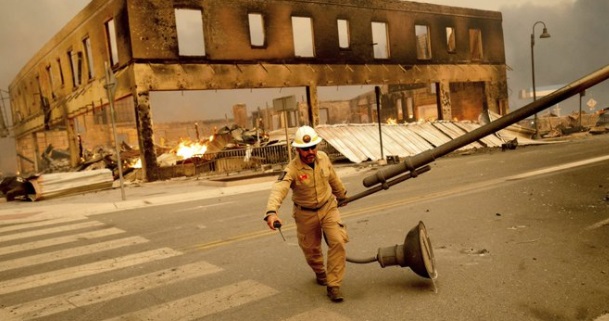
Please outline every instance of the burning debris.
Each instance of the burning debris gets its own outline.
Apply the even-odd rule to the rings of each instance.
[[[245,169],[260,168],[262,164],[271,164],[287,158],[287,152],[273,153],[262,152],[256,148],[272,147],[278,141],[269,141],[268,135],[264,131],[255,129],[244,129],[235,125],[231,127],[226,126],[217,130],[208,137],[195,140],[181,139],[174,147],[156,146],[157,162],[160,171],[168,173],[162,177],[190,176],[206,172],[226,173],[237,172]],[[92,150],[83,149],[80,141],[80,162],[76,167],[70,167],[70,151],[57,149],[50,143],[41,155],[43,169],[35,175],[25,178],[17,176],[1,179],[0,190],[9,202],[17,199],[34,200],[62,194],[61,181],[81,181],[90,186],[90,177],[97,177],[93,172],[107,171],[113,181],[119,179],[117,154],[115,149],[99,146]],[[134,180],[140,179],[142,166],[139,150],[122,141],[119,153],[125,179]],[[51,195],[41,182],[58,182],[59,186],[54,186]],[[92,184],[109,188],[105,177],[102,185]],[[87,186],[80,186],[77,190],[86,190]],[[281,149],[285,150],[285,145],[277,145]]]
[[[225,126],[214,132],[216,133],[202,139],[197,131],[198,140],[181,139],[174,148],[163,147],[163,150],[157,149],[157,163],[160,171],[174,171],[170,174],[160,176],[189,176],[206,172],[222,172],[239,171],[245,169],[259,167],[264,160],[257,161],[256,157],[252,157],[252,148],[271,145],[267,134],[261,130],[253,129],[244,129],[234,124],[232,127]],[[133,150],[129,152],[121,151],[121,157],[126,175],[131,179],[137,179],[139,175],[139,170],[142,166],[139,151]],[[175,169],[180,166],[189,168]]]
[[[197,131],[198,140],[182,139],[174,147],[156,146],[157,165],[161,168],[190,164],[200,165],[219,162],[222,158],[235,158],[239,153],[230,151],[242,151],[244,157],[238,157],[243,162],[253,162],[256,158],[252,153],[252,147],[264,147],[277,142],[269,142],[268,136],[264,131],[257,129],[245,129],[234,125],[230,127],[226,126],[215,131],[215,133],[202,139]],[[50,144],[42,154],[43,164],[41,173],[48,173],[82,171],[94,170],[106,168],[112,171],[115,179],[118,179],[118,161],[115,149],[99,146],[92,150],[84,150],[80,143],[80,164],[74,168],[70,168],[70,155],[68,151],[56,149]],[[139,151],[123,141],[120,146],[120,157],[124,174],[128,175],[142,167]],[[213,171],[217,164],[209,164],[209,170]]]

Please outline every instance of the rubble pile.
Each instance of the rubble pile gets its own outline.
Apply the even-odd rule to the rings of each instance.
[[[590,133],[593,134],[599,134],[608,133],[609,131],[609,107],[603,109],[598,112],[599,117],[595,124],[591,129],[590,127]]]
[[[182,171],[176,171],[175,167],[192,167],[192,173],[213,172],[226,172],[246,169],[258,166],[266,161],[252,151],[254,147],[263,147],[277,143],[277,141],[269,141],[268,135],[261,130],[247,129],[234,125],[230,127],[226,126],[219,129],[210,137],[194,141],[187,139],[182,139],[175,147],[155,146],[159,170],[166,174],[160,177],[188,176]],[[73,172],[84,172],[79,176],[83,178],[91,176],[87,172],[93,171],[110,170],[114,180],[119,178],[117,153],[115,149],[104,146],[98,146],[91,150],[83,149],[80,144],[80,160],[78,166],[70,167],[70,155],[69,151],[57,149],[50,143],[41,154],[41,170],[37,173],[28,177],[15,176],[2,178],[0,186],[0,194],[4,195],[8,201],[19,199],[27,199],[28,193],[32,194],[30,184],[45,175],[61,182],[61,178],[55,178],[52,174],[59,174],[64,173],[66,177],[73,176]],[[122,141],[119,152],[124,178],[128,180],[136,180],[142,177],[141,168],[140,150]]]
[[[576,133],[583,132],[590,132],[591,134],[595,134],[605,132],[604,128],[598,128],[597,121],[602,113],[602,111],[590,114],[584,112],[580,115],[577,111],[565,116],[558,116],[552,113],[539,117],[539,133],[542,138],[554,138],[566,136]],[[597,130],[601,129],[599,133]]]

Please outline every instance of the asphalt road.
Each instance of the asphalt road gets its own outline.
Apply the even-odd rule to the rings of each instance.
[[[609,312],[609,134],[557,144],[525,147],[503,152],[495,150],[445,157],[435,161],[428,173],[347,205],[341,212],[350,232],[349,258],[375,257],[378,248],[404,243],[405,234],[421,220],[426,225],[432,244],[439,276],[435,282],[419,277],[408,268],[392,267],[382,268],[377,264],[349,264],[343,288],[346,298],[342,304],[331,303],[325,295],[325,288],[317,285],[296,244],[293,222],[289,217],[291,205],[287,200],[280,213],[287,223],[284,227],[285,242],[262,221],[268,190],[92,216],[75,222],[58,222],[50,226],[29,226],[24,229],[0,227],[0,320],[255,320],[595,320]],[[360,179],[375,172],[371,169],[344,180],[351,195],[364,190]],[[95,237],[82,234],[97,231],[115,231]],[[72,237],[71,242],[58,243],[58,239]],[[83,226],[67,230],[76,223]]]

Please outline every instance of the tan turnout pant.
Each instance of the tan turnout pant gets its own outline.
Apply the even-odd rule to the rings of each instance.
[[[331,198],[321,209],[315,211],[303,210],[295,206],[293,215],[296,223],[298,241],[307,262],[315,273],[327,272],[327,276],[328,286],[340,286],[344,276],[346,261],[346,244],[348,241],[348,235],[345,227],[341,220],[336,200]],[[328,247],[327,256],[327,269],[324,269],[324,256],[322,252],[322,231],[325,236]]]

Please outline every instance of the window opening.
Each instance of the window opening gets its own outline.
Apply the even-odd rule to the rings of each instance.
[[[54,78],[53,72],[50,64],[46,68],[47,79],[48,81],[51,92],[52,99],[53,98],[55,98],[55,95],[54,91],[55,87],[54,86],[54,82],[53,78]]]
[[[320,108],[319,111],[319,124],[322,125],[328,124],[329,116],[329,109],[327,108]]]
[[[178,54],[181,56],[206,56],[206,51],[204,38],[203,21],[201,10],[187,9],[175,9],[176,23],[178,42]]]
[[[59,59],[58,57],[57,62],[59,68],[61,84],[62,86],[65,85],[65,80],[63,72],[63,68],[62,67],[60,57]]]
[[[431,59],[431,46],[429,34],[429,26],[425,25],[415,25],[415,29],[417,49],[417,59],[423,60],[427,60]]]
[[[373,49],[373,55],[375,59],[385,59],[389,58],[389,48],[388,37],[387,24],[382,22],[372,22],[371,27],[372,27]]]
[[[470,29],[469,32],[470,40],[469,38],[470,44],[470,56],[472,60],[481,60],[483,57],[482,35],[480,29]]]
[[[85,51],[85,55],[87,60],[87,79],[90,80],[95,76],[94,70],[93,57],[91,46],[91,41],[89,37],[86,37],[83,41],[83,46]]]
[[[72,83],[74,87],[76,87],[80,86],[81,82],[82,60],[82,53],[80,52],[76,52],[73,50],[69,50],[68,53],[68,58],[70,62],[71,71],[72,75]]]
[[[404,120],[404,116],[402,98],[400,97],[395,101],[397,112],[397,121],[400,122]]]
[[[265,45],[264,21],[263,15],[259,13],[248,13],[248,17],[250,36],[250,42],[252,46],[256,47],[260,47]]]
[[[339,48],[343,49],[347,49],[350,48],[350,38],[349,25],[349,21],[344,19],[338,19],[337,22],[338,29],[339,43]]]
[[[447,51],[450,53],[455,53],[456,51],[455,28],[451,27],[446,27],[446,35]]]
[[[135,112],[133,100],[127,97],[122,99],[115,102],[115,119],[117,123],[135,123]]]
[[[108,123],[108,117],[106,113],[106,109],[102,107],[98,108],[93,108],[93,112],[94,124],[99,125],[109,124]]]
[[[292,17],[292,26],[293,36],[295,55],[297,57],[314,57],[314,47],[313,36],[312,19],[308,17]]]
[[[80,135],[82,134],[86,134],[87,129],[86,125],[87,125],[84,114],[83,116],[80,116],[73,118],[74,122],[74,129],[76,133],[76,134]]]
[[[116,34],[114,19],[112,19],[106,22],[106,34],[109,53],[110,62],[111,66],[117,65],[119,61],[118,54]]]
[[[406,100],[406,106],[408,117],[408,119],[414,119],[414,104],[413,97],[407,97]]]

